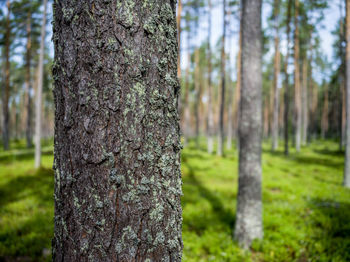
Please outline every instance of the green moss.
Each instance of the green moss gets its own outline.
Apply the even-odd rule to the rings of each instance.
[[[194,141],[190,141],[182,153],[183,193],[182,199],[183,219],[184,262],[211,261],[270,261],[274,262],[285,261],[350,261],[349,252],[350,239],[348,234],[350,226],[350,191],[342,187],[343,154],[337,151],[338,144],[334,142],[318,141],[306,147],[298,155],[292,148],[290,157],[284,157],[280,147],[276,153],[270,153],[270,144],[265,144],[262,161],[263,165],[263,193],[265,237],[263,241],[254,241],[252,252],[244,253],[232,239],[232,232],[235,219],[238,173],[238,165],[237,150],[226,151],[226,157],[222,158],[208,154],[203,150],[196,150]],[[52,141],[43,150],[43,169],[34,171],[33,149],[25,149],[25,140],[11,143],[12,152],[0,152],[0,256],[14,260],[25,257],[34,261],[51,261],[50,255],[44,256],[43,249],[51,250],[51,241],[53,234],[54,198],[53,200]],[[178,217],[163,214],[175,196],[174,189],[181,191],[180,173],[178,179],[170,183],[169,192],[165,203],[155,203],[148,216],[156,221],[167,218],[169,222],[169,228],[160,228],[165,236],[170,227],[178,227]],[[159,196],[159,188],[164,189],[163,183],[158,184],[158,174],[154,174],[150,177],[134,181],[135,185],[143,185],[151,188],[149,195]],[[127,228],[122,231],[123,238],[113,248],[119,253],[131,242],[140,243],[136,233],[132,228]],[[142,234],[147,242],[176,248],[176,239],[165,238],[163,242],[161,234],[146,232],[144,228]],[[129,175],[119,174],[114,170],[110,175],[111,184],[119,180],[122,184]],[[141,157],[153,161],[159,150],[147,153],[140,153]],[[55,174],[57,181],[56,190],[60,190],[60,177],[67,176],[56,169]],[[93,216],[93,206],[84,210],[87,217]],[[72,193],[74,205],[83,205]],[[200,147],[205,148],[206,140],[202,139]],[[87,249],[83,241],[78,248]],[[135,202],[140,193],[135,189]],[[133,195],[126,195],[128,201],[133,199]],[[66,226],[64,221],[58,218],[58,222]],[[105,223],[101,218],[99,225]],[[154,135],[149,135],[150,140]]]

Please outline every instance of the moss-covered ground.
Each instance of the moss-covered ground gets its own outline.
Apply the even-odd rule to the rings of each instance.
[[[265,142],[262,161],[263,169],[264,241],[255,241],[250,252],[241,251],[231,237],[235,219],[238,159],[236,150],[225,151],[225,158],[205,153],[205,140],[202,140],[202,150],[195,149],[194,143],[190,143],[182,152],[183,190],[184,194],[182,199],[183,211],[183,223],[184,261],[339,261],[350,261],[350,190],[342,187],[343,153],[339,152],[337,143],[329,141],[317,141],[302,149],[298,154],[292,149],[289,157],[284,156],[281,148],[275,153],[271,153],[269,144]],[[49,142],[44,145],[43,168],[39,170],[34,169],[33,150],[24,149],[23,141],[11,144],[13,149],[9,152],[0,151],[0,261],[50,261],[50,246],[53,233],[53,196],[52,147]]]

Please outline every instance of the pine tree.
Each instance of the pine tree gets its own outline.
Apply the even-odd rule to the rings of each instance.
[[[234,236],[235,238],[243,248],[248,248],[254,239],[261,239],[263,236],[261,186],[261,137],[262,121],[261,117],[262,99],[262,43],[261,20],[261,8],[262,2],[259,0],[247,0],[242,2],[242,75],[240,123],[239,130],[240,149],[239,152],[239,181],[237,203],[237,212]]]
[[[54,2],[53,38],[55,50],[55,58],[53,66],[55,105],[55,157],[54,161],[55,179],[55,233],[53,243],[53,261],[157,261],[161,258],[165,261],[181,261],[182,242],[181,237],[181,206],[180,141],[177,104],[179,85],[177,78],[177,41],[175,1],[135,0],[122,2],[99,0],[89,2],[78,0]]]
[[[43,7],[44,7],[42,23],[41,33],[40,52],[39,57],[38,84],[36,92],[36,105],[35,138],[35,167],[38,168],[41,166],[41,138],[42,134],[41,130],[42,122],[42,93],[43,85],[44,63],[45,42],[46,26],[46,16],[47,4],[47,0],[43,0]]]

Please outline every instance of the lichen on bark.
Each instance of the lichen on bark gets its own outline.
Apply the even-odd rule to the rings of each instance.
[[[181,235],[181,204],[180,144],[177,105],[179,83],[177,79],[177,46],[175,12],[175,2],[170,0],[163,1],[157,0],[138,1],[134,0],[120,1],[95,0],[91,1],[75,0],[54,1],[54,33],[55,59],[53,69],[55,84],[54,92],[56,109],[55,118],[55,234],[53,242],[53,261],[160,261],[181,261],[182,244]]]

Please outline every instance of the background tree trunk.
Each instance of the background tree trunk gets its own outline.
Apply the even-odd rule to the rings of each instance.
[[[348,188],[350,188],[350,0],[346,0],[346,65],[346,101],[346,136],[345,155],[345,159],[344,180],[344,186]]]
[[[302,145],[306,145],[307,144],[308,130],[308,83],[308,65],[307,60],[305,57],[303,61],[302,86],[302,141]]]
[[[195,51],[195,62],[196,66],[195,69],[195,80],[194,78],[195,84],[196,95],[195,102],[195,132],[196,146],[198,150],[200,146],[200,140],[199,142],[200,136],[200,118],[199,114],[200,110],[201,100],[202,86],[200,76],[201,78],[199,61],[200,50],[198,46]]]
[[[289,155],[289,98],[289,81],[288,66],[289,54],[290,34],[290,30],[291,10],[292,0],[288,0],[287,15],[287,32],[286,30],[287,38],[287,51],[285,59],[285,65],[284,69],[285,79],[284,102],[284,151],[285,155]]]
[[[237,211],[234,237],[243,248],[248,248],[254,239],[259,239],[263,237],[262,213],[261,186],[261,140],[262,118],[261,112],[262,100],[262,74],[261,70],[262,58],[261,8],[261,0],[246,0],[241,2],[243,7],[242,20],[242,77],[241,100],[239,135],[240,144],[239,157],[239,182],[237,202]]]
[[[182,0],[178,0],[177,17],[177,27],[178,35],[177,33],[178,39],[178,49],[177,66],[177,75],[179,80],[181,81],[181,36],[182,30],[181,26],[182,12]]]
[[[324,101],[322,113],[321,124],[321,138],[324,139],[325,139],[327,131],[328,131],[329,125],[328,118],[329,110],[328,93],[328,88],[329,87],[325,86],[324,95]]]
[[[47,0],[44,0],[43,3],[44,8],[41,32],[40,53],[39,58],[38,83],[37,87],[36,102],[36,112],[35,117],[36,115],[35,128],[35,168],[39,168],[41,164],[41,142],[42,110],[42,100],[43,78],[44,57],[45,45],[46,22],[46,18]]]
[[[279,127],[278,123],[279,103],[279,91],[278,87],[280,70],[280,62],[279,39],[279,8],[280,2],[279,0],[275,0],[274,3],[274,10],[275,36],[275,50],[274,65],[273,94],[274,99],[273,104],[273,113],[272,136],[272,149],[273,151],[277,150],[278,146],[278,139],[279,133],[278,135]]]
[[[3,142],[4,150],[9,150],[10,147],[9,142],[9,136],[10,132],[9,127],[9,106],[10,84],[10,39],[11,35],[10,14],[10,0],[7,0],[6,4],[7,8],[6,26],[5,29],[5,83],[3,95],[3,127],[2,131],[3,135]]]
[[[26,28],[27,34],[26,55],[26,71],[25,75],[26,103],[26,111],[27,115],[26,124],[26,138],[27,148],[33,147],[32,146],[32,110],[31,103],[32,105],[31,96],[31,60],[32,44],[31,33],[32,35],[31,22],[31,15],[30,10],[27,15],[27,24]]]
[[[179,86],[177,78],[177,51],[176,10],[175,1],[169,0],[160,1],[156,0],[113,1],[97,0],[89,2],[83,0],[71,1],[54,2],[54,34],[55,58],[53,68],[55,84],[55,157],[54,161],[55,179],[55,233],[53,243],[53,261],[157,261],[161,258],[166,261],[181,261],[182,246],[181,233],[181,205],[180,142],[177,105]]]
[[[234,97],[234,127],[236,135],[236,137],[238,137],[239,123],[240,107],[241,85],[241,73],[242,53],[242,21],[241,23],[242,9],[240,12],[240,23],[239,44],[239,48],[237,56],[237,80],[235,92]],[[239,149],[239,139],[237,139],[236,147]]]
[[[226,32],[226,0],[224,0],[223,3],[223,32],[222,39],[221,60],[221,88],[220,101],[219,122],[219,129],[218,140],[217,155],[222,157],[223,153],[224,133],[224,119],[225,97],[225,93],[226,71],[226,56],[225,52]]]
[[[187,26],[188,30],[187,35],[187,64],[185,80],[185,94],[183,106],[183,113],[184,111],[182,131],[185,145],[187,144],[188,137],[190,136],[190,117],[191,119],[190,112],[189,92],[190,86],[190,77],[191,57],[191,41],[190,24],[188,20],[187,21]],[[187,11],[186,17],[189,17],[189,13]]]
[[[212,10],[211,0],[208,0],[208,129],[207,150],[210,155],[211,154],[213,153],[214,143],[213,139],[214,133],[214,129],[213,108],[213,99],[212,80],[212,64],[211,45],[210,41],[211,35],[211,28],[212,24],[211,19],[211,8]]]
[[[301,98],[300,77],[299,54],[299,0],[295,0],[295,11],[294,22],[295,26],[294,39],[294,76],[295,98],[295,114],[296,112],[295,118],[296,122],[295,137],[295,141],[296,151],[298,152],[300,151],[301,139],[301,132],[302,116],[301,111],[302,113],[301,106]]]

